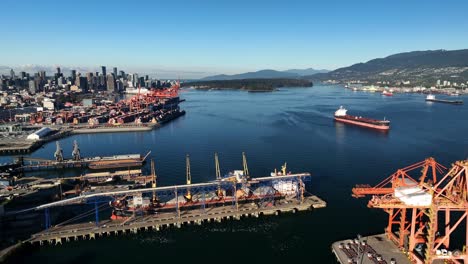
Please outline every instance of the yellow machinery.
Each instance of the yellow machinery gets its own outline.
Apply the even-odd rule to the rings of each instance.
[[[249,178],[249,174],[247,162],[245,154],[245,152],[242,152],[243,160],[243,166],[244,176],[247,181]]]
[[[154,160],[151,160],[151,168],[152,184],[152,188],[156,188],[157,186],[156,182],[157,176],[155,172],[155,169]],[[158,199],[156,194],[155,191],[156,190],[153,190],[153,194],[152,201],[153,204],[157,204],[158,203]]]
[[[215,153],[215,160],[216,178],[217,182],[218,180],[217,196],[221,198],[222,196],[223,198],[223,193],[221,189],[220,183],[221,179],[220,169],[218,155],[219,154]]]

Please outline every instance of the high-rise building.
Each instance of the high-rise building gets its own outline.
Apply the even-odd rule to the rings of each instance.
[[[20,72],[21,79],[25,79],[26,77],[26,72]]]
[[[11,79],[14,79],[15,78],[15,74],[12,68],[10,71],[10,75]]]
[[[29,92],[33,94],[36,93],[36,82],[34,80],[30,80],[29,83]]]
[[[138,87],[138,74],[134,73],[132,76],[132,83],[134,87]]]
[[[145,78],[144,77],[140,77],[138,80],[138,84],[137,87],[145,87]]]
[[[88,89],[93,89],[94,85],[93,78],[94,80],[93,75],[93,73],[92,72],[88,72],[86,75],[87,80],[88,84]]]
[[[114,67],[113,69],[114,77],[117,78],[118,74],[117,76],[118,71],[117,73],[117,67]]]
[[[40,74],[37,74],[34,79],[35,85],[35,89],[37,93],[37,91],[41,92],[44,91],[44,87],[45,81],[38,75]]]
[[[71,70],[71,84],[74,85],[75,85],[76,79],[76,70]]]
[[[116,90],[116,84],[114,76],[112,74],[108,74],[110,75],[107,75],[107,91],[110,92],[115,92]]]
[[[61,71],[60,67],[55,68],[57,69],[57,73],[60,78],[61,72]]]
[[[46,71],[40,71],[39,74],[40,78],[44,80],[46,79]]]
[[[99,87],[105,89],[106,89],[107,85],[106,84],[106,76],[102,75],[99,75]]]
[[[79,76],[81,77],[77,77],[77,81],[76,84],[83,92],[87,92],[88,90],[88,81],[86,77],[85,77]]]
[[[57,84],[58,86],[62,86],[64,84],[64,80],[63,77],[58,77],[57,80]]]
[[[102,86],[106,87],[106,77],[107,75],[106,70],[106,66],[101,66],[102,70],[102,75],[105,77],[103,78],[104,82],[103,81]]]
[[[117,92],[122,92],[124,91],[124,87],[123,82],[119,80],[119,81],[116,82],[116,88]]]
[[[125,79],[126,79],[126,76],[124,71],[120,71],[119,73],[119,77],[120,76]]]

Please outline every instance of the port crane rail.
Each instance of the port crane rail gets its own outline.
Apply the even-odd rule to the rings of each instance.
[[[468,263],[468,255],[465,248],[468,243],[468,160],[454,162],[449,172],[441,173],[445,168],[430,157],[423,162],[417,163],[404,169],[414,169],[422,166],[422,174],[418,181],[414,180],[409,186],[414,186],[420,189],[422,193],[430,195],[430,203],[424,204],[407,204],[397,197],[394,188],[398,187],[402,178],[394,177],[395,182],[390,181],[394,192],[378,193],[371,188],[367,189],[353,189],[353,196],[358,198],[367,195],[372,195],[372,199],[368,202],[368,207],[382,209],[389,214],[388,223],[385,234],[402,250],[406,252],[411,262],[420,264],[425,263],[431,264],[436,263]],[[457,230],[465,233],[463,249],[451,249],[450,241]],[[427,179],[429,168],[432,168],[432,179]],[[442,174],[438,178],[437,173]]]

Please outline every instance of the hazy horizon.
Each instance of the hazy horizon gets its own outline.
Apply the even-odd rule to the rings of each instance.
[[[163,78],[198,78],[220,74],[234,74],[265,69],[281,70],[310,68],[331,70],[397,53],[419,50],[455,50],[465,48],[462,43],[468,43],[468,18],[465,13],[468,3],[460,0],[438,1],[342,1],[336,0],[324,2],[302,1],[262,1],[213,1],[155,1],[137,0],[127,4],[107,0],[70,2],[49,0],[37,1],[28,0],[24,1],[5,0],[3,4],[4,10],[0,19],[4,25],[4,39],[0,44],[0,66],[17,68],[23,65],[42,65],[96,69],[105,64],[110,69],[117,67],[126,71],[159,76]]]

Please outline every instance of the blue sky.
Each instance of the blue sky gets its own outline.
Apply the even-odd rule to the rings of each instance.
[[[136,0],[130,1],[100,1],[2,0],[0,17],[2,32],[0,44],[0,65],[14,66],[29,64],[95,67],[101,65],[148,72],[164,70],[168,72],[200,76],[216,73],[235,73],[259,69],[320,68],[333,69],[404,51],[436,49],[468,49],[468,1],[373,0],[369,1],[350,0],[304,1],[257,1],[189,0],[151,1]]]

